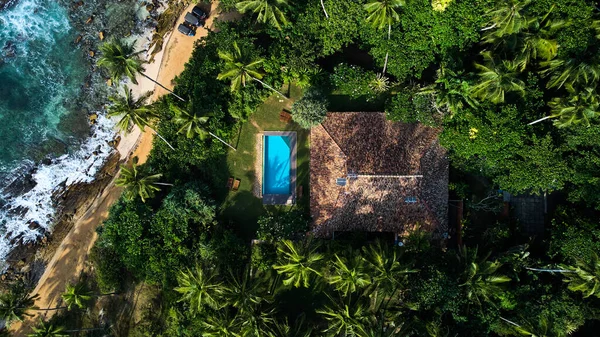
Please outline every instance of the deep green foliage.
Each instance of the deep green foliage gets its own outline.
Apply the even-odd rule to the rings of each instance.
[[[385,243],[335,240],[306,245],[302,238],[308,222],[296,212],[276,213],[260,218],[256,237],[265,241],[252,244],[251,256],[239,233],[256,226],[254,221],[227,222],[223,203],[228,172],[226,146],[211,137],[196,140],[178,132],[190,119],[168,107],[174,103],[168,98],[156,103],[157,129],[177,150],[173,151],[157,140],[146,168],[175,185],[148,197],[148,203],[121,200],[113,209],[92,255],[99,283],[104,289],[118,288],[125,275],[162,285],[166,311],[151,335],[230,336],[402,336],[502,336],[531,334],[561,336],[576,330],[597,314],[598,265],[592,254],[599,249],[598,217],[585,207],[600,209],[600,130],[598,118],[598,24],[592,1],[560,0],[518,1],[454,0],[443,10],[435,10],[430,0],[411,0],[396,8],[398,13],[371,20],[364,4],[384,1],[350,0],[322,0],[310,1],[255,1],[240,20],[218,23],[219,32],[202,39],[178,80],[175,92],[191,100],[186,106],[176,101],[178,109],[196,117],[203,129],[235,145],[237,132],[271,92],[292,81],[311,90],[293,106],[294,119],[307,128],[323,121],[327,103],[305,104],[315,88],[332,99],[346,100],[345,111],[353,111],[358,101],[380,108],[374,101],[385,102],[389,120],[422,123],[438,128],[442,145],[448,149],[452,172],[463,172],[452,184],[466,206],[467,229],[462,238],[471,249],[452,249],[452,238],[442,250],[426,231],[410,232],[402,249]],[[528,239],[520,235],[513,219],[498,220],[493,212],[474,214],[480,191],[465,189],[466,178],[486,182],[485,191],[501,189],[515,193],[564,192],[548,196],[560,203],[567,197],[576,213],[560,210],[546,236]],[[525,268],[534,266],[567,269],[571,274],[536,272]],[[208,273],[219,287],[202,288],[198,270]],[[265,4],[278,5],[282,12],[257,18]],[[232,10],[239,1],[223,0],[221,5]],[[265,212],[259,202],[247,205],[257,213]],[[176,285],[187,297],[176,303]],[[379,73],[389,53],[385,78]],[[228,202],[256,198],[234,196]],[[533,125],[528,124],[545,116],[549,118]],[[241,179],[255,179],[252,171]],[[392,29],[388,40],[387,23]]]
[[[326,116],[328,109],[327,110],[328,103],[326,97],[320,92],[313,89],[309,89],[304,94],[302,98],[292,104],[292,116],[294,121],[304,128],[309,129],[323,122]]]
[[[391,99],[386,108],[386,113],[387,119],[407,123],[421,123],[430,126],[438,126],[441,122],[442,116],[435,108],[432,96],[428,95],[419,94],[411,88],[406,88],[401,90],[395,95]]]
[[[215,208],[210,201],[203,196],[207,193],[205,188],[196,183],[189,183],[175,189],[166,197],[155,211],[148,206],[143,205],[136,201],[120,200],[111,210],[110,216],[102,228],[99,246],[111,249],[118,255],[121,262],[136,278],[154,282],[162,282],[166,284],[173,280],[173,275],[168,271],[180,268],[193,260],[197,253],[200,233],[207,232],[214,226]]]
[[[262,240],[273,242],[279,241],[285,239],[292,239],[296,237],[304,235],[309,230],[309,224],[302,210],[295,210],[279,212],[266,215],[259,218],[258,223],[259,227],[257,233],[257,239]]]

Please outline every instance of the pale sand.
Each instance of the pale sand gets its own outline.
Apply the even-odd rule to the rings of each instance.
[[[40,296],[35,305],[40,308],[50,308],[61,305],[62,300],[61,296],[68,283],[77,281],[85,267],[89,253],[97,237],[96,228],[107,219],[110,207],[121,196],[122,188],[115,186],[114,179],[96,199],[83,216],[76,221],[72,229],[60,245],[32,293]],[[183,36],[176,31],[168,38],[164,49],[166,56],[161,52],[155,56],[155,62],[146,66],[146,74],[154,78],[158,77],[158,81],[169,88],[173,88],[172,80],[184,70],[184,65],[189,59],[193,51],[195,42],[208,34],[205,28],[198,28],[196,36],[192,37]],[[146,161],[152,148],[153,134],[148,130],[142,133],[137,128],[128,134],[123,136],[117,148],[123,161],[137,156],[141,165]],[[40,316],[49,319],[56,311],[30,311],[34,316],[25,319],[23,323],[16,322],[11,327],[14,336],[24,336],[31,331],[31,326],[37,322]],[[156,89],[153,83],[142,76],[138,78],[139,86],[130,86],[135,94]],[[210,16],[205,24],[213,29],[213,20],[221,14],[215,11],[218,6],[218,1],[213,1]],[[167,92],[157,86],[153,100]],[[239,17],[235,15],[226,15],[226,20],[231,20]],[[179,20],[178,24],[183,21],[186,10]],[[188,11],[194,6],[192,4]]]

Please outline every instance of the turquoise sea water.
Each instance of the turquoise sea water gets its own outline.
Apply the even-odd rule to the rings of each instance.
[[[70,21],[68,9],[60,4],[73,5],[71,1],[47,0],[18,0],[16,4],[0,12],[0,273],[3,268],[1,263],[13,246],[36,240],[50,231],[56,215],[56,205],[52,198],[53,194],[76,182],[90,182],[112,150],[107,141],[114,137],[113,122],[106,119],[101,111],[95,111],[96,103],[90,103],[89,95],[104,96],[95,91],[95,82],[103,85],[103,78],[91,77],[90,61],[86,60],[87,52],[73,43],[79,34]],[[90,127],[86,115],[93,112],[98,114],[97,125]],[[77,23],[87,18],[76,17]],[[85,82],[90,85],[89,89],[84,89]],[[87,17],[89,13],[81,12]]]
[[[38,161],[49,152],[60,152],[71,137],[82,137],[81,132],[85,127],[64,124],[64,120],[75,110],[74,102],[89,70],[82,51],[74,47],[73,42],[76,35],[69,22],[67,11],[55,0],[21,0],[14,6],[0,13],[0,145],[0,174],[6,174],[19,167],[26,160]]]
[[[290,141],[288,136],[274,136],[270,135],[265,137],[264,142],[263,154],[264,158],[263,167],[264,172],[263,175],[263,194],[290,194],[290,182],[291,154]]]

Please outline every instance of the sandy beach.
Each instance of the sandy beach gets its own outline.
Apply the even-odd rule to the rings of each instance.
[[[76,219],[72,229],[61,243],[44,272],[32,294],[38,294],[39,298],[34,305],[40,308],[49,308],[60,306],[62,301],[61,296],[65,289],[67,284],[75,282],[86,267],[89,252],[97,238],[96,228],[108,217],[110,207],[120,196],[123,189],[114,185],[117,174],[109,184],[80,218]],[[151,64],[146,65],[146,74],[171,89],[175,86],[172,80],[184,70],[184,66],[192,54],[196,41],[207,35],[207,29],[200,27],[194,37],[185,36],[175,31],[165,38],[166,42],[162,51],[155,56],[155,61]],[[126,162],[137,156],[140,163],[145,163],[152,149],[153,135],[151,131],[142,132],[136,128],[131,133],[121,136],[121,140],[117,148],[122,162]],[[30,311],[33,316],[25,319],[23,323],[15,322],[11,327],[14,336],[24,336],[31,331],[31,326],[37,322],[40,316],[47,318],[51,317],[56,311],[43,312],[39,311]],[[130,86],[135,94],[154,90],[153,101],[167,92],[144,77],[138,76],[138,86]],[[216,11],[219,1],[213,1],[210,15],[206,22],[206,27],[213,28],[214,21],[220,14]],[[186,12],[190,11],[195,5],[191,5],[180,17],[175,27],[181,23]],[[236,15],[228,15],[227,19],[235,19]]]

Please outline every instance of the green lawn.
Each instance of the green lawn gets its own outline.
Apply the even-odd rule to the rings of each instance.
[[[294,122],[284,123],[279,121],[279,114],[283,109],[290,111],[292,102],[301,96],[301,89],[292,85],[289,94],[292,100],[286,100],[273,95],[266,100],[250,118],[248,122],[240,123],[237,138],[231,140],[237,151],[229,150],[227,162],[230,175],[241,180],[240,188],[237,192],[230,191],[220,209],[221,217],[231,224],[235,226],[244,237],[249,238],[253,237],[257,227],[256,222],[259,216],[263,214],[268,210],[290,209],[286,206],[271,206],[267,208],[262,205],[262,200],[254,196],[252,189],[256,178],[255,168],[257,135],[264,131],[296,131],[298,136],[297,169],[297,186],[303,186],[303,200],[298,201],[300,205],[308,205],[309,147],[309,131],[302,129]]]

